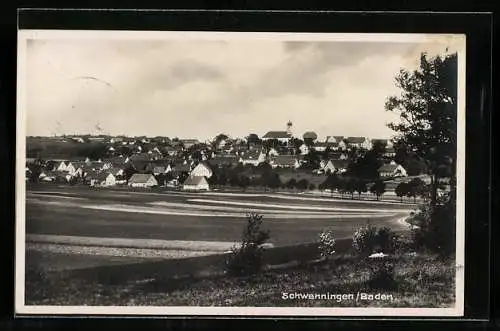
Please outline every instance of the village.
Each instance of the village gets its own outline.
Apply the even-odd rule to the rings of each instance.
[[[251,187],[278,188],[306,190],[330,190],[364,193],[368,191],[380,196],[387,191],[395,191],[395,181],[414,176],[421,176],[425,170],[425,166],[408,163],[405,158],[398,162],[395,145],[388,139],[372,139],[365,137],[328,136],[320,141],[314,131],[305,132],[298,138],[292,132],[292,123],[288,122],[284,131],[268,131],[261,138],[253,133],[244,138],[232,138],[225,134],[218,134],[213,140],[203,142],[196,139],[185,139],[162,137],[134,137],[99,135],[42,137],[27,137],[26,180],[31,183],[52,183],[98,187],[159,188],[189,191],[204,191],[234,187],[245,189]],[[357,183],[346,184],[344,188],[328,185],[330,175],[362,178],[362,189]],[[355,167],[371,158],[372,153],[376,159],[369,164]],[[410,175],[402,163],[407,163],[412,169]],[[361,174],[354,168],[362,168],[365,173]],[[397,196],[406,195],[411,192],[403,192]],[[85,150],[80,146],[89,146]]]

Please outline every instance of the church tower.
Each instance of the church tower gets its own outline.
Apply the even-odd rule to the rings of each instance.
[[[290,121],[289,120],[287,124],[287,128],[286,132],[290,135],[292,135],[292,122]]]

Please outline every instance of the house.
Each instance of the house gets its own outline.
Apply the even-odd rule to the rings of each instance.
[[[299,148],[301,156],[302,155],[307,155],[309,153],[310,149],[308,145],[304,144],[302,144]]]
[[[281,155],[275,157],[270,160],[269,164],[270,164],[272,168],[296,168],[300,167],[300,163],[298,159],[295,156],[291,155]]]
[[[216,156],[206,161],[212,168],[234,167],[235,166],[239,163],[239,161],[235,156],[227,157],[220,156]]]
[[[183,186],[183,190],[192,190],[196,191],[203,190],[209,191],[209,184],[207,180],[204,176],[193,176],[191,175],[184,181]]]
[[[275,139],[282,143],[288,143],[292,137],[291,133],[290,133],[286,131],[269,131],[262,137],[262,141],[274,140]]]
[[[213,171],[210,166],[209,164],[202,162],[199,163],[194,167],[190,174],[190,176],[197,177],[203,177],[208,178],[212,177],[213,173]]]
[[[268,156],[273,157],[280,155],[280,153],[274,148],[270,148],[268,152]]]
[[[128,182],[128,186],[134,187],[147,188],[153,187],[158,185],[158,183],[156,179],[153,175],[154,174],[141,174],[137,173],[132,175]]]
[[[68,166],[70,166],[71,162],[67,161],[60,161],[58,165],[53,169],[60,172],[64,172],[68,171]]]
[[[396,154],[395,148],[393,147],[386,147],[384,155],[386,157],[394,157]]]
[[[310,131],[303,133],[303,140],[306,141],[314,142],[316,141],[318,137],[316,133],[311,131]]]
[[[314,150],[316,150],[318,152],[322,152],[326,151],[326,150],[329,145],[328,143],[324,142],[318,142],[314,144]]]
[[[195,145],[201,143],[196,139],[182,139],[180,141],[184,147],[185,148],[187,149]]]
[[[253,151],[249,151],[245,153],[241,156],[239,161],[244,165],[244,166],[249,164],[250,165],[257,166],[262,163],[266,160],[266,158],[265,154],[260,151],[255,150]]]
[[[167,173],[166,169],[168,168],[165,166],[159,165],[157,165],[153,167],[152,173],[156,176]]]
[[[346,170],[347,166],[346,162],[338,162],[341,160],[330,159],[328,160],[322,160],[320,163],[320,169],[321,169],[326,173],[333,173],[337,171],[342,172]]]
[[[402,166],[398,164],[393,161],[392,163],[382,165],[378,170],[380,177],[384,178],[399,177],[406,177],[408,176],[406,171]]]
[[[338,144],[344,140],[344,136],[327,136],[325,142],[328,143],[336,143]]]
[[[87,174],[86,181],[93,187],[105,187],[112,186],[116,185],[116,178],[112,173],[108,172],[94,172],[88,175]]]
[[[177,155],[178,151],[179,150],[171,146],[166,146],[161,148],[161,152],[164,154],[167,154],[172,157]]]
[[[58,174],[54,171],[42,171],[39,176],[39,180],[46,182],[52,182],[56,180],[58,176]]]
[[[370,139],[365,137],[347,137],[346,140],[348,147],[353,148],[371,149],[372,145]]]

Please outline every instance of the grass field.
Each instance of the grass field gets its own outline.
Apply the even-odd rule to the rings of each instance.
[[[299,307],[303,306],[336,307],[452,307],[454,303],[454,283],[455,267],[452,260],[440,260],[432,255],[412,256],[397,256],[390,261],[394,263],[394,280],[382,286],[375,286],[370,275],[370,264],[380,262],[363,260],[357,257],[346,255],[325,262],[293,265],[266,271],[257,275],[242,277],[232,277],[221,273],[222,258],[218,256],[199,258],[190,264],[199,270],[202,265],[203,272],[172,275],[175,266],[189,266],[186,262],[176,265],[171,261],[137,263],[135,268],[143,273],[133,274],[127,272],[127,267],[116,261],[114,265],[107,264],[103,267],[94,267],[78,270],[62,270],[41,272],[35,269],[28,270],[26,281],[26,291],[31,294],[26,298],[27,305],[156,306],[269,306]],[[388,300],[313,300],[303,299],[283,300],[283,293],[323,294],[325,293],[352,294],[356,297],[358,292],[372,294],[382,293]],[[109,271],[112,269],[121,270],[121,273]],[[125,273],[133,277],[119,277]],[[99,263],[94,260],[86,265]]]

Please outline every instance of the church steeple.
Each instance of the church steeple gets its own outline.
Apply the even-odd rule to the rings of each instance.
[[[289,120],[287,123],[287,128],[286,132],[291,135],[292,133],[292,125],[293,125],[291,121]]]

